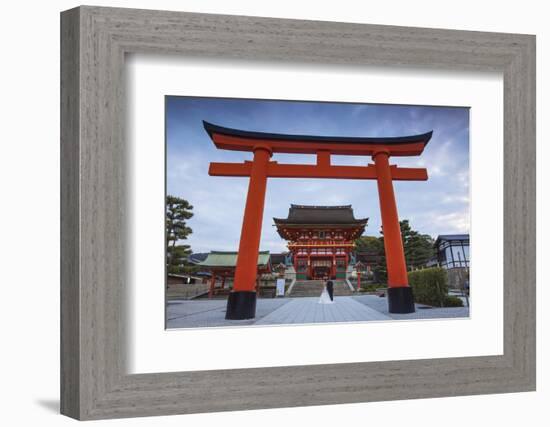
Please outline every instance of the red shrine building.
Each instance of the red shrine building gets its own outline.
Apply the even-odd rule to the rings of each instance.
[[[368,218],[356,219],[351,205],[337,206],[306,206],[292,204],[287,218],[274,218],[274,223],[280,236],[288,242],[288,246],[296,273],[296,280],[313,280],[328,277],[335,279],[340,278],[344,279],[350,262],[350,254],[355,248],[354,240],[362,235],[368,222]]]

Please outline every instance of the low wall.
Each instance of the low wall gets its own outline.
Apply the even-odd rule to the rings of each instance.
[[[183,284],[172,284],[168,283],[166,293],[167,299],[190,299],[197,296],[208,292],[209,286],[207,283]]]

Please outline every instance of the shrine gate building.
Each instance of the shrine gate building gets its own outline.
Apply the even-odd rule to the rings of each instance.
[[[292,204],[287,218],[274,218],[274,222],[280,236],[288,242],[288,248],[291,254],[296,274],[296,280],[313,280],[328,277],[334,279],[346,277],[346,273],[350,260],[350,254],[355,248],[355,240],[363,234],[369,218],[361,219],[355,219],[351,205],[337,206],[306,206]]]

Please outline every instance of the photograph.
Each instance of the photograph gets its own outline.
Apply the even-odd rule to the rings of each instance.
[[[470,282],[470,108],[466,106],[408,105],[291,100],[204,97],[165,95],[165,273],[165,288],[165,329],[319,324],[326,323],[470,318],[470,290],[479,284]]]

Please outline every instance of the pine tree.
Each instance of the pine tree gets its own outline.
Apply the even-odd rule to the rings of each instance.
[[[430,235],[422,234],[417,231],[412,229],[409,223],[409,219],[400,221],[400,226],[404,249],[407,268],[411,270],[424,266],[427,262],[434,254],[434,247],[433,249],[434,242]]]
[[[173,196],[168,195],[166,199],[166,242],[167,248],[166,253],[167,273],[179,273],[184,272],[188,257],[192,252],[189,245],[182,244],[178,244],[179,241],[184,240],[192,233],[192,229],[188,227],[186,221],[193,216],[192,212],[193,207],[187,200]]]
[[[411,228],[409,220],[405,220],[400,221],[400,227],[404,250],[407,269],[412,270],[423,266],[434,256],[434,241],[430,235],[422,234]],[[356,246],[358,251],[372,251],[380,256],[379,261],[372,267],[378,282],[385,283],[387,280],[387,268],[384,244],[383,229],[380,230],[381,237],[377,238],[368,236],[363,236],[356,240]]]

